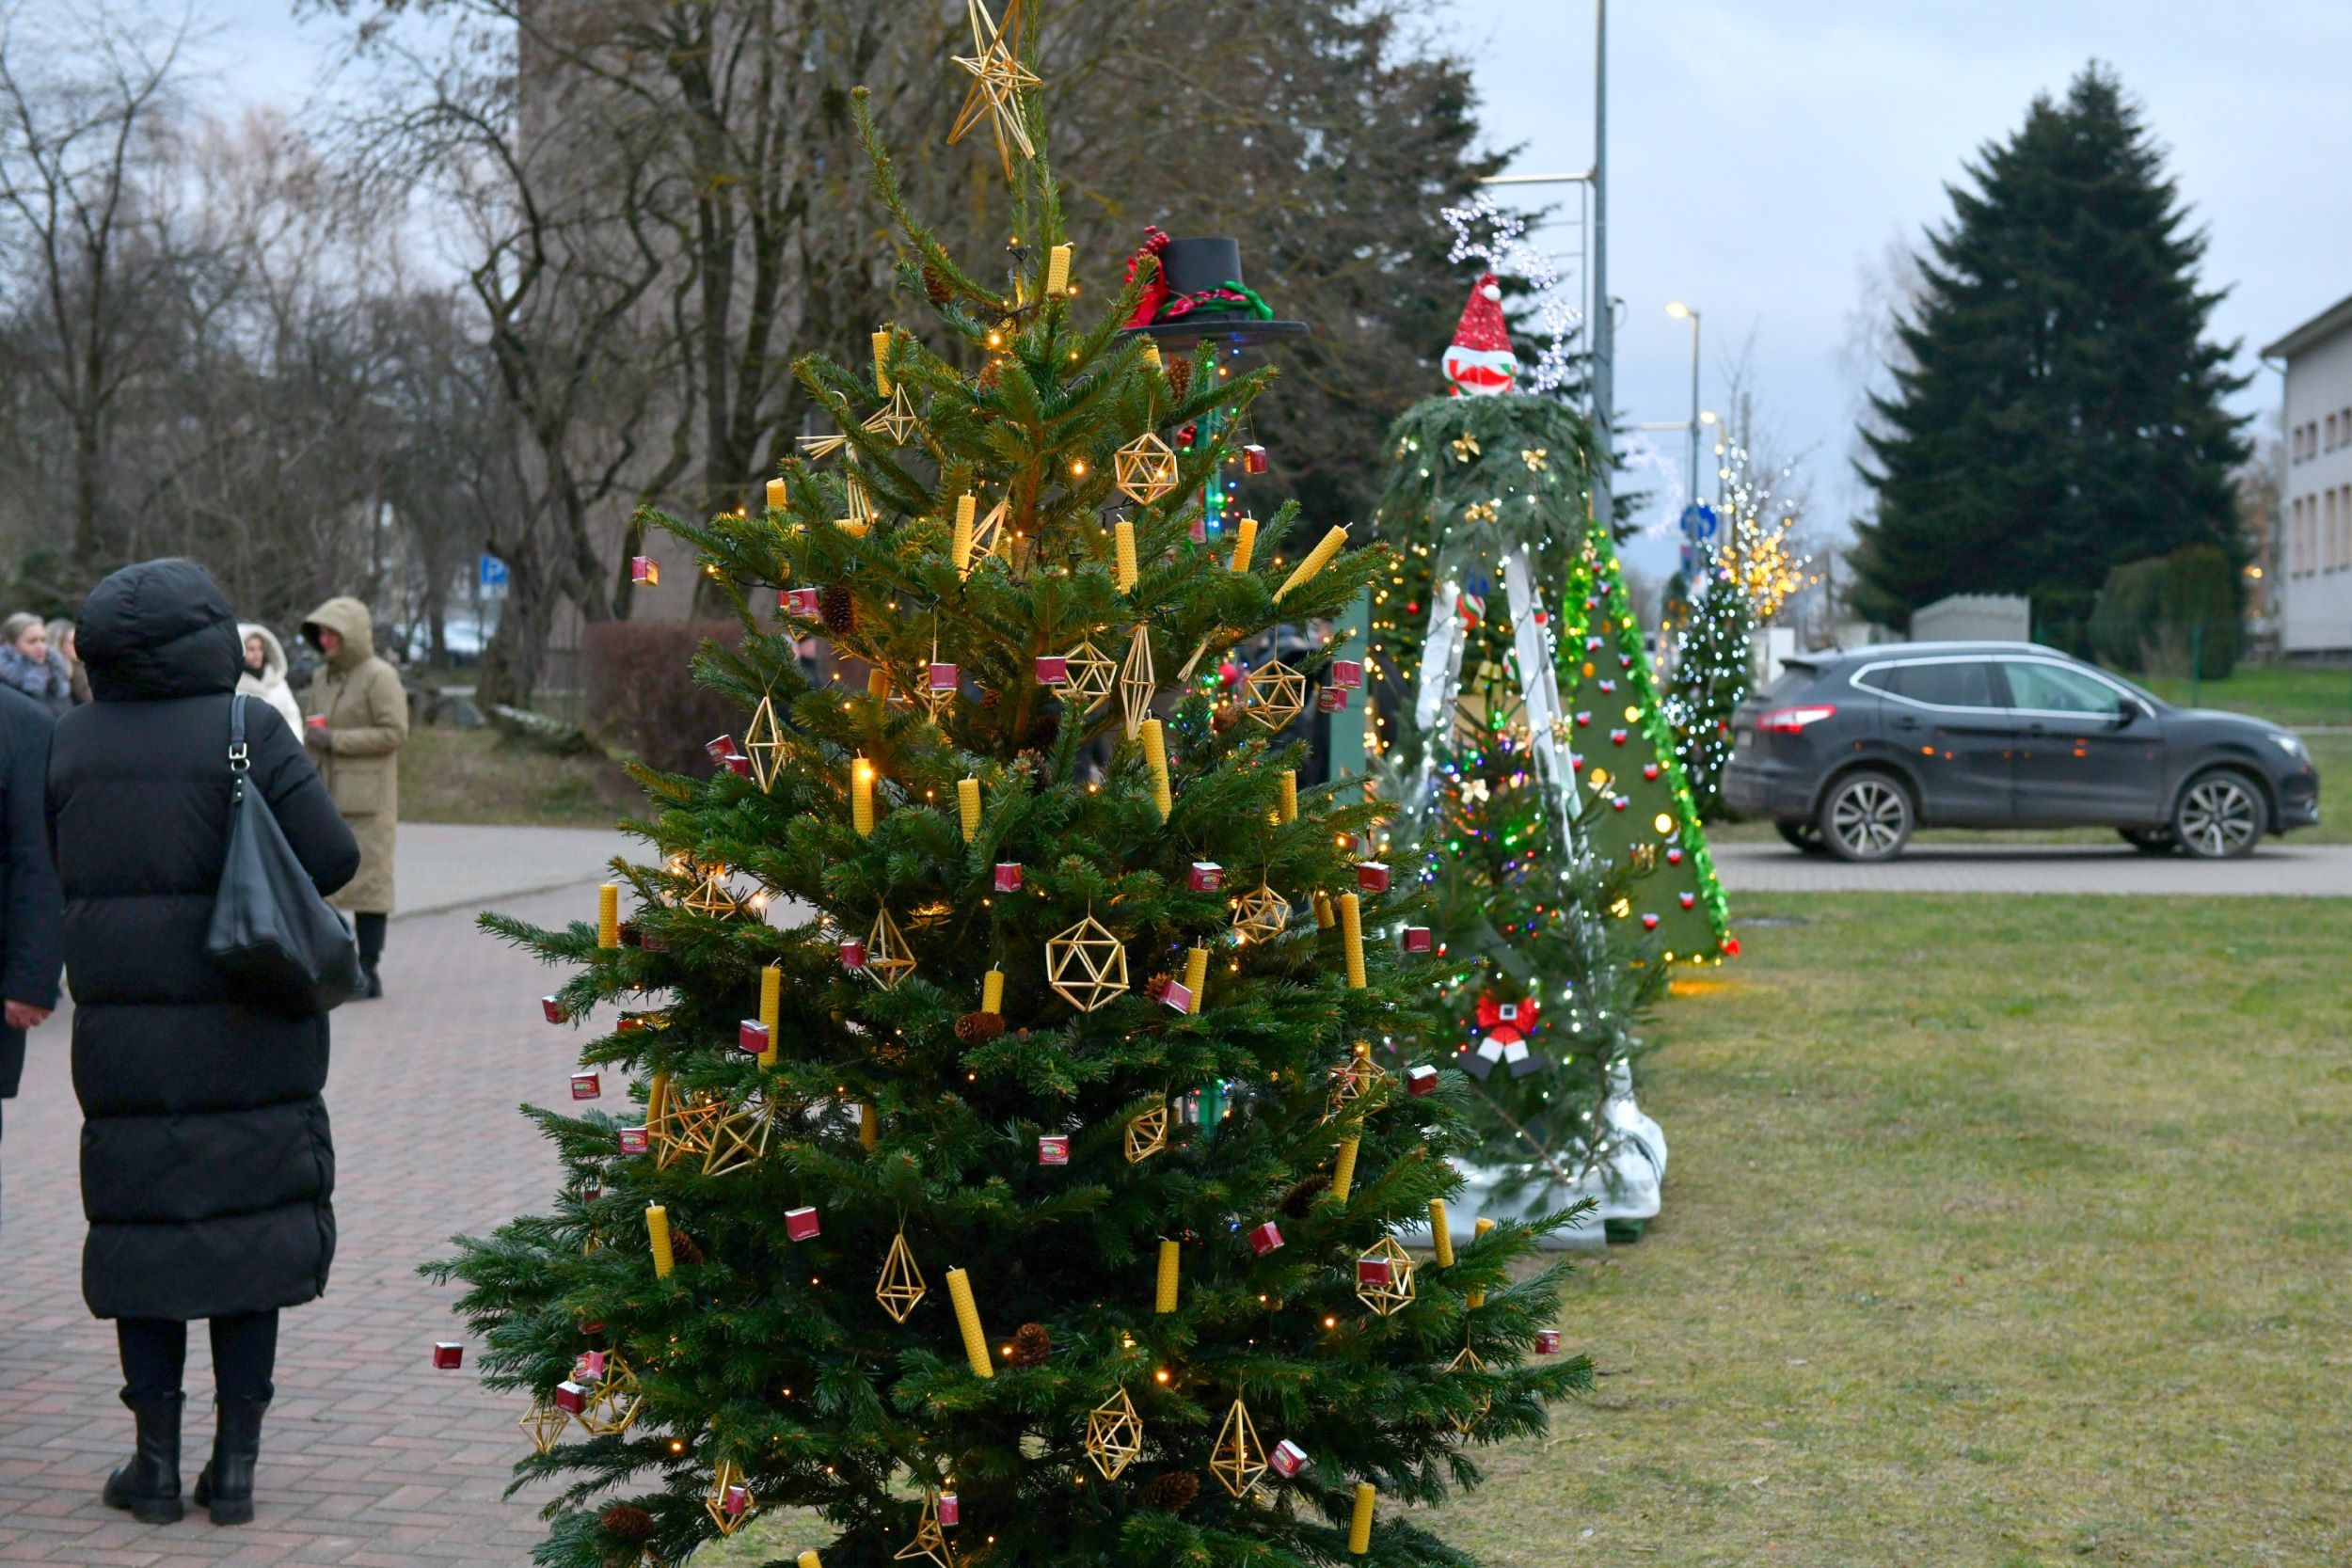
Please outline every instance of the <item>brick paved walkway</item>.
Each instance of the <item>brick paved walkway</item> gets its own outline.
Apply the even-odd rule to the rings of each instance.
[[[511,1462],[525,1450],[515,1402],[482,1391],[471,1370],[437,1373],[428,1365],[431,1340],[465,1337],[445,1311],[452,1295],[413,1273],[453,1231],[484,1229],[550,1193],[557,1165],[514,1111],[520,1101],[564,1101],[570,1036],[541,1024],[536,1005],[547,971],[475,932],[464,912],[396,921],[385,963],[389,1000],[339,1010],[328,1097],[338,1148],[340,1250],[326,1297],[284,1316],[276,1402],[265,1429],[256,1523],[220,1530],[198,1514],[168,1529],[146,1528],[99,1504],[103,1479],[127,1454],[131,1422],[119,1404],[111,1326],[88,1319],[77,1287],[82,1224],[75,1160],[79,1128],[62,1017],[33,1036],[24,1092],[7,1107],[5,1231],[0,1231],[0,1563],[411,1565],[524,1563],[540,1529],[532,1498],[501,1499]],[[190,1485],[209,1449],[209,1357],[199,1330],[192,1338],[184,1482]],[[500,906],[545,923],[594,912],[585,888],[505,901]]]

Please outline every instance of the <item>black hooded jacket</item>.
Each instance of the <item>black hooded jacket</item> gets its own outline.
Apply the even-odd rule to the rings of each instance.
[[[57,721],[47,781],[50,832],[65,898],[65,958],[74,1001],[73,1081],[85,1117],[81,1182],[89,1230],[83,1261],[85,1296],[95,1316],[190,1319],[294,1306],[322,1292],[334,1248],[332,1142],[322,1095],[329,1058],[326,1018],[294,1018],[245,1005],[202,953],[230,827],[229,710],[243,657],[235,619],[219,589],[196,563],[167,559],[128,567],[103,579],[83,606],[76,635],[95,699]],[[294,735],[266,702],[246,705],[252,772],[295,853],[323,893],[339,887],[357,871],[358,849]]]

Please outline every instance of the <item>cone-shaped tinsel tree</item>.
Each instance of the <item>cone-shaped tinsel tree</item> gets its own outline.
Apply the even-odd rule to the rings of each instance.
[[[532,1113],[568,1171],[554,1210],[463,1243],[440,1273],[463,1278],[490,1382],[534,1400],[522,1474],[565,1481],[540,1561],[580,1568],[685,1553],[762,1512],[807,1510],[806,1561],[1100,1565],[1464,1564],[1406,1506],[1475,1483],[1474,1447],[1542,1429],[1547,1402],[1586,1384],[1588,1365],[1555,1353],[1556,1274],[1515,1269],[1547,1225],[1509,1226],[1418,1263],[1391,1240],[1456,1186],[1443,1155],[1467,1141],[1459,1077],[1383,1069],[1415,978],[1378,931],[1393,924],[1379,872],[1359,867],[1376,808],[1295,786],[1300,751],[1268,749],[1301,683],[1260,668],[1243,722],[1219,731],[1183,672],[1276,622],[1332,615],[1383,568],[1317,526],[1303,558],[1281,558],[1285,515],[1197,544],[1200,487],[1223,461],[1222,438],[1269,380],[1170,358],[1120,328],[1152,267],[1097,310],[1075,303],[1033,82],[1003,37],[976,60],[1011,177],[1009,230],[1025,238],[1001,283],[964,270],[910,216],[858,97],[880,198],[900,230],[900,281],[935,307],[932,329],[879,331],[873,367],[799,366],[842,436],[786,467],[762,512],[672,529],[746,625],[740,649],[707,649],[699,673],[743,706],[709,778],[647,775],[654,854],[596,927],[490,926],[576,973],[545,1006],[556,1021],[599,1020],[582,1067],[630,1080],[627,1115]],[[873,681],[810,688],[792,646],[819,624]]]

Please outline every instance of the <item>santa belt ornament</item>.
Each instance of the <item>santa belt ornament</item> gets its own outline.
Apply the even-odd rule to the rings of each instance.
[[[1463,1055],[1459,1065],[1472,1077],[1482,1081],[1489,1077],[1497,1065],[1508,1066],[1511,1077],[1522,1077],[1540,1069],[1543,1064],[1542,1059],[1532,1053],[1524,1040],[1516,1037],[1505,1040],[1490,1036],[1478,1042],[1475,1048]]]

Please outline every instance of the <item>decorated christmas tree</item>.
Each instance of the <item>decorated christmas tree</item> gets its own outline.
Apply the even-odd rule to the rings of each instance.
[[[1011,17],[982,29],[967,126],[992,129],[1009,178],[1008,231],[1024,236],[1000,279],[965,271],[908,212],[860,93],[854,106],[900,246],[900,281],[933,306],[930,330],[882,328],[869,369],[804,360],[797,372],[839,426],[770,484],[764,511],[668,528],[745,624],[740,647],[706,649],[697,673],[742,707],[707,778],[644,773],[652,854],[607,890],[596,921],[550,931],[495,917],[485,923],[573,974],[542,1005],[550,1025],[588,1026],[573,1094],[620,1105],[532,1114],[567,1172],[552,1209],[461,1243],[438,1273],[461,1279],[488,1381],[529,1403],[519,1478],[562,1481],[539,1561],[573,1568],[682,1560],[697,1543],[788,1509],[803,1568],[882,1564],[1465,1564],[1415,1512],[1477,1481],[1477,1446],[1543,1430],[1547,1402],[1589,1383],[1588,1364],[1558,1354],[1556,1273],[1518,1267],[1559,1215],[1452,1243],[1441,1207],[1460,1184],[1443,1156],[1470,1141],[1461,1076],[1375,1051],[1409,1038],[1420,961],[1373,935],[1398,924],[1407,889],[1361,849],[1379,808],[1295,784],[1302,750],[1271,747],[1312,672],[1260,665],[1236,724],[1220,729],[1188,672],[1276,622],[1330,615],[1386,567],[1329,528],[1295,562],[1277,553],[1289,515],[1198,540],[1201,489],[1270,372],[1222,375],[1123,328],[1155,267],[1093,310],[1079,308],[1032,76]],[[792,643],[818,627],[871,679],[811,686]],[[1416,1259],[1394,1238],[1437,1210],[1438,1253]]]

